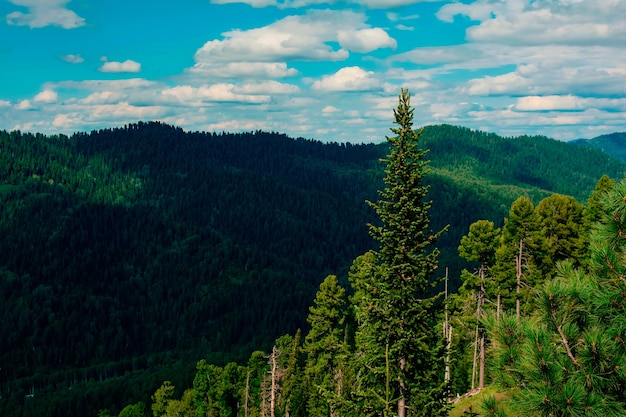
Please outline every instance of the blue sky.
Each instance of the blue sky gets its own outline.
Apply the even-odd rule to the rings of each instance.
[[[626,129],[626,0],[473,0],[451,1],[399,0],[149,0],[0,0],[0,129],[67,134],[155,119],[193,131],[273,131],[325,141],[380,142],[388,135],[400,88],[409,88],[415,110],[415,126],[448,123],[505,135],[540,134],[562,140],[592,137]]]

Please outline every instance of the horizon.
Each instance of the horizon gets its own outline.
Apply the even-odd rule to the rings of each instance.
[[[462,1],[378,0],[327,1],[323,0],[194,0],[175,3],[77,0],[8,0],[0,2],[0,56],[5,64],[0,71],[0,129],[67,135],[145,121],[158,121],[190,131],[221,132],[272,131],[325,142],[379,143],[388,136],[401,87],[411,91],[416,126],[448,124],[510,137],[539,135],[566,141],[626,131],[626,47],[625,0],[601,1],[582,0],[530,1],[466,0]]]

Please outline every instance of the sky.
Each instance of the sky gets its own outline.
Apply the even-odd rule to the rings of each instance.
[[[463,0],[459,1],[389,0],[0,0],[0,130],[62,134],[121,126],[139,121],[161,121],[191,131],[235,132],[262,130],[325,141],[364,143],[384,141],[393,125],[393,111],[402,87],[410,90],[416,127],[444,123],[495,133],[504,136],[543,135],[560,140],[595,137],[606,133],[626,131],[626,0]]]

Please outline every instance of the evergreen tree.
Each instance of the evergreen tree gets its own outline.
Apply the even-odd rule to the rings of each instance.
[[[381,245],[375,256],[374,274],[365,277],[366,282],[358,283],[357,287],[366,288],[369,294],[361,297],[361,304],[355,307],[355,317],[359,323],[356,333],[356,354],[362,368],[359,381],[365,413],[381,416],[436,415],[444,408],[446,391],[444,379],[444,363],[445,349],[438,325],[443,306],[437,296],[433,296],[436,282],[433,275],[437,268],[438,250],[428,250],[442,232],[431,233],[429,212],[432,203],[426,199],[429,187],[422,182],[427,170],[426,151],[418,147],[419,133],[413,130],[413,110],[410,106],[410,94],[404,88],[400,94],[398,107],[394,111],[396,127],[391,129],[395,136],[387,137],[391,153],[382,161],[386,163],[385,187],[381,192],[379,201],[371,204],[383,225],[378,226],[370,225],[370,234]]]
[[[501,246],[496,250],[496,264],[494,268],[494,276],[503,305],[504,310],[515,310],[517,316],[521,315],[522,299],[527,302],[529,298],[528,290],[538,278],[539,273],[535,256],[541,246],[540,231],[540,223],[533,204],[529,198],[522,196],[512,203],[508,218],[506,218],[502,230]]]
[[[335,398],[341,397],[343,386],[344,372],[341,359],[346,356],[346,350],[344,342],[344,323],[346,302],[345,290],[340,286],[336,275],[329,275],[322,283],[314,301],[314,305],[310,307],[307,321],[311,327],[305,339],[304,349],[307,354],[307,360],[306,373],[312,390],[307,407],[307,416],[316,417],[337,416],[334,404],[336,403]]]
[[[626,280],[626,233],[626,179],[600,199],[602,208],[601,222],[597,224],[591,237],[591,271],[587,274],[580,268],[576,269],[570,260],[558,264],[556,279],[547,281],[538,295],[538,308],[533,316],[525,318],[515,327],[508,319],[494,325],[492,336],[496,341],[494,350],[495,364],[501,375],[500,381],[517,388],[513,404],[522,415],[561,416],[621,416],[626,414]]]
[[[583,264],[585,256],[584,237],[584,220],[583,213],[584,207],[572,197],[559,194],[555,194],[544,199],[537,205],[536,212],[539,218],[543,238],[541,254],[541,279],[544,280],[554,275],[556,262],[567,259],[572,260],[576,266]],[[534,287],[539,285],[543,282],[534,282]]]
[[[495,256],[500,234],[500,229],[495,227],[493,222],[486,220],[479,220],[470,225],[468,234],[462,237],[459,248],[459,255],[468,261],[479,261],[477,281],[475,274],[463,274],[468,278],[463,284],[465,290],[472,290],[476,295],[476,334],[474,342],[474,355],[472,377],[472,388],[474,388],[474,381],[476,364],[478,360],[478,389],[483,389],[485,382],[485,329],[478,323],[483,315],[484,306],[487,299],[487,277],[488,271],[495,262]],[[500,308],[500,301],[498,298],[497,303],[498,313]]]

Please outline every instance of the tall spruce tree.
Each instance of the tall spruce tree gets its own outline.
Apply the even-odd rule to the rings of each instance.
[[[376,203],[368,202],[375,210],[382,224],[378,226],[370,225],[370,234],[381,245],[375,255],[375,267],[368,269],[373,273],[360,276],[365,282],[354,283],[355,290],[368,293],[354,296],[361,303],[355,307],[355,315],[358,325],[355,338],[357,358],[361,367],[359,382],[362,395],[362,413],[377,416],[435,416],[443,410],[445,402],[444,360],[445,348],[438,323],[444,306],[434,291],[436,280],[433,275],[437,268],[438,251],[430,248],[443,231],[431,233],[429,212],[432,203],[426,199],[429,187],[423,183],[429,161],[425,160],[428,151],[418,148],[418,139],[421,133],[413,130],[413,110],[410,106],[410,93],[402,88],[398,106],[394,111],[396,127],[390,129],[394,135],[387,138],[391,151],[383,161],[386,165],[385,188],[379,192],[380,198]]]

